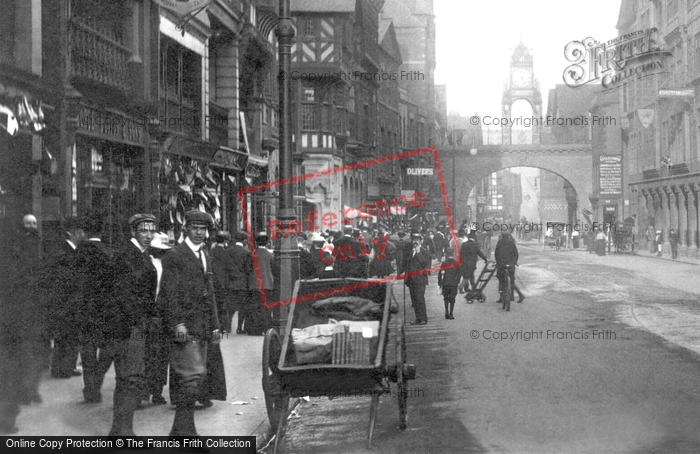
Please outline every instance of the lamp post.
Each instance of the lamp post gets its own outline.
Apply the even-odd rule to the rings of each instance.
[[[279,74],[278,74],[280,121],[279,127],[280,143],[279,161],[280,165],[280,178],[284,181],[293,177],[292,140],[291,90],[290,79],[287,75],[291,73],[291,49],[295,32],[291,21],[290,0],[281,0],[279,6],[279,20],[276,31],[278,39],[279,59]],[[288,235],[282,237],[280,252],[280,301],[289,300],[293,295],[293,287],[298,274],[298,266],[299,253],[295,237]],[[281,185],[280,189],[278,218],[285,226],[296,219],[293,197],[293,184],[287,183]],[[288,312],[287,306],[281,306],[280,311],[280,327],[284,329]]]

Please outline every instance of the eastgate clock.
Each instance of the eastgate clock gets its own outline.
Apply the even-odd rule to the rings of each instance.
[[[513,73],[513,85],[517,87],[527,87],[530,83],[530,74],[527,70],[523,69],[516,69]]]

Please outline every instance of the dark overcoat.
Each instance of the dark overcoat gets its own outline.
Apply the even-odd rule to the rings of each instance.
[[[209,337],[214,330],[220,327],[213,289],[213,277],[212,262],[204,247],[200,250],[205,254],[208,273],[204,273],[202,262],[184,241],[167,253],[162,259],[163,271],[161,286],[161,294],[159,294],[159,309],[162,315],[166,334],[173,336],[174,328],[180,324],[184,324],[190,334],[202,339]]]

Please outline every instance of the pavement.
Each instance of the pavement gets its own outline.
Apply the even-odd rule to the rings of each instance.
[[[665,338],[670,341],[688,348],[700,354],[700,336],[691,333],[700,333],[700,302],[696,296],[700,294],[700,288],[697,284],[698,260],[686,257],[672,259],[667,255],[659,257],[644,250],[635,255],[613,254],[602,256],[588,253],[585,248],[555,250],[551,248],[542,251],[542,243],[532,242],[519,242],[517,246],[597,266],[609,266],[626,271],[660,286],[669,286],[688,293],[690,297],[681,304],[638,305],[629,300],[629,313],[620,315],[628,318],[627,322],[638,325]],[[262,337],[230,334],[221,343],[228,389],[227,401],[214,401],[213,407],[196,411],[196,424],[200,435],[229,435],[262,437],[269,427],[261,384]],[[103,402],[99,404],[85,404],[82,397],[83,378],[53,379],[47,370],[39,389],[44,401],[23,407],[17,421],[20,436],[43,435],[92,435],[103,436],[108,433],[112,419],[112,397],[115,383],[113,368],[108,371],[102,391]],[[138,435],[167,435],[171,426],[175,408],[170,404],[158,406],[146,403],[135,415],[134,427]],[[430,311],[433,318],[440,318],[442,302],[440,297],[431,297]],[[624,301],[627,297],[624,293],[616,292],[615,285],[605,284],[610,287],[610,298]],[[538,289],[525,282],[522,288],[526,296],[536,296]],[[406,319],[412,321],[410,307]],[[169,401],[167,386],[163,396]],[[549,268],[556,273],[556,263]],[[436,292],[432,284],[428,292]],[[521,263],[520,267],[527,267],[528,263]],[[573,282],[575,278],[563,278]],[[397,290],[401,292],[401,286],[397,284]]]
[[[228,395],[226,401],[213,401],[213,407],[197,409],[195,416],[196,425],[200,436],[261,436],[268,428],[266,408],[261,384],[262,370],[261,364],[263,337],[230,334],[222,340],[221,347],[224,362]],[[112,399],[115,383],[113,366],[107,373],[102,390],[103,403],[97,404],[85,404],[82,395],[83,382],[82,377],[63,379],[52,378],[47,370],[40,386],[40,393],[44,402],[23,407],[17,420],[18,436],[105,436],[110,430],[112,419]],[[134,426],[137,436],[168,436],[173,420],[175,407],[171,405],[166,385],[163,395],[168,401],[167,405],[155,405],[146,402],[135,414]]]

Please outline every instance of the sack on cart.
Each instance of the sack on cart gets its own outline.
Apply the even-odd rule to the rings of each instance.
[[[332,357],[332,345],[334,329],[337,324],[334,320],[330,320],[334,323],[313,325],[303,329],[296,328],[292,329],[292,338],[297,364],[331,363]]]

